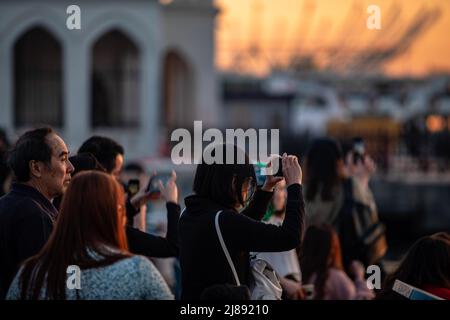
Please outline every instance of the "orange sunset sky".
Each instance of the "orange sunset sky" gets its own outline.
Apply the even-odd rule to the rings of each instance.
[[[321,48],[345,45],[356,49],[375,43],[381,46],[395,38],[414,17],[425,11],[439,10],[439,15],[430,26],[409,48],[406,52],[386,64],[384,71],[391,75],[409,75],[420,76],[435,72],[450,72],[450,0],[289,0],[216,0],[216,5],[220,10],[217,20],[216,31],[216,64],[222,70],[230,69],[238,52],[248,52],[253,43],[258,48],[259,58],[250,68],[252,73],[261,74],[268,72],[270,61],[283,64],[294,52],[319,52]],[[365,24],[369,14],[365,11],[370,4],[378,5],[381,10],[382,30],[368,30]],[[389,25],[388,20],[396,22]]]

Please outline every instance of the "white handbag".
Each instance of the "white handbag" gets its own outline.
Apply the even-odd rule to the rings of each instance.
[[[250,286],[251,296],[251,300],[281,300],[282,293],[282,289],[279,278],[274,270],[269,263],[261,259],[256,258],[250,260],[250,269],[252,276],[252,282]],[[241,285],[233,262],[230,256],[222,235],[219,224],[219,216],[222,211],[218,211],[215,217],[215,228],[222,248],[233,274],[237,286]]]

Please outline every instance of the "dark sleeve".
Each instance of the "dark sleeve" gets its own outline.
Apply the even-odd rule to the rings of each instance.
[[[269,192],[258,189],[255,194],[253,198],[249,204],[246,209],[245,209],[240,213],[251,218],[255,220],[260,221],[264,216],[267,210],[268,205],[272,197],[273,192]]]
[[[129,198],[127,198],[126,203],[126,209],[127,223],[130,227],[131,226],[133,225],[133,219],[139,212],[139,210],[134,207],[131,203]]]
[[[167,217],[168,222],[167,227],[166,240],[169,242],[170,246],[174,248],[175,254],[176,255],[178,255],[178,224],[180,217],[180,212],[181,210],[179,205],[175,203],[171,202],[167,202],[166,204],[167,212],[168,216]]]
[[[174,203],[166,203],[168,218],[167,233],[165,238],[163,237],[153,235],[139,230],[130,226],[126,227],[128,241],[130,252],[151,257],[161,258],[170,257],[176,257],[178,254],[178,241],[177,228],[180,212],[180,206]]]
[[[241,250],[259,252],[272,252],[285,251],[296,248],[300,245],[303,234],[304,222],[304,204],[301,185],[295,184],[287,188],[288,194],[286,208],[286,214],[282,225],[278,226],[253,220],[246,216],[228,211],[224,211],[219,218],[220,227],[226,244],[237,250]]]
[[[37,207],[31,206],[22,210],[28,214],[22,216],[17,225],[17,230],[15,230],[16,235],[17,255],[18,261],[22,262],[38,253],[49,239],[52,228],[51,221],[42,215],[41,211]]]

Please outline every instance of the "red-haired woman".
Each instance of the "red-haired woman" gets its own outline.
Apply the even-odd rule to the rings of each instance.
[[[364,269],[361,263],[353,261],[351,265],[351,269],[356,281],[352,281],[343,270],[339,237],[330,225],[321,225],[319,226],[312,226],[307,229],[300,254],[300,262],[304,284],[314,284],[314,299],[319,300],[340,300],[371,299],[374,297],[373,292],[367,288],[364,278]]]
[[[157,270],[146,257],[129,254],[125,230],[126,216],[124,208],[124,194],[118,182],[110,175],[95,171],[87,171],[79,174],[73,179],[63,199],[57,222],[48,242],[39,253],[26,261],[15,278],[8,292],[7,299],[173,299],[173,295]],[[72,289],[67,286],[68,268],[71,264],[80,268],[80,288]]]

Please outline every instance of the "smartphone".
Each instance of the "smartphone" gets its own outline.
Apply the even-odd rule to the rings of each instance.
[[[263,185],[265,181],[266,177],[266,176],[262,174],[262,170],[266,167],[266,164],[261,162],[259,162],[255,164],[254,165],[256,179],[256,183],[258,187],[264,186]]]
[[[409,299],[410,300],[445,300],[425,291],[396,279],[393,286],[392,290],[405,297]]]
[[[259,186],[260,179],[264,182],[266,176],[265,171],[268,170],[269,163],[265,163],[259,162],[255,165],[255,171],[257,175],[258,183]],[[271,174],[274,176],[279,177],[283,177],[282,162],[282,157],[279,155],[271,155],[272,158],[278,158],[278,170],[275,172]],[[261,176],[261,178],[258,177]],[[273,167],[273,162],[272,165]]]
[[[365,146],[364,141],[361,137],[357,137],[353,139],[353,146],[352,150],[353,154],[353,160],[355,165],[359,162],[363,162],[365,154]]]
[[[272,158],[271,163],[272,161],[271,166],[273,167],[275,162],[278,161],[278,167],[277,171],[273,173],[273,176],[279,177],[283,177],[282,162],[282,157],[279,155],[271,155]]]
[[[146,193],[160,193],[158,181],[161,180],[162,184],[165,186],[170,178],[171,178],[171,174],[158,174],[150,178],[149,182],[146,188]]]
[[[130,179],[127,184],[127,192],[129,197],[133,197],[140,189],[140,181],[137,179]]]
[[[282,162],[282,158],[279,154],[278,157],[278,169],[276,173],[275,172],[274,176],[279,177],[283,177],[283,171]]]

